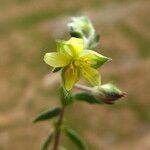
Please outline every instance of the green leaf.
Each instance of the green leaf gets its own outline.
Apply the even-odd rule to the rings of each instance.
[[[73,143],[77,146],[79,150],[87,150],[87,147],[84,142],[81,138],[74,130],[67,128],[66,127],[65,132],[66,134]]]
[[[59,107],[55,107],[55,108],[50,109],[40,113],[36,118],[35,116],[35,120],[34,118],[33,123],[40,122],[38,121],[43,121],[54,118],[55,117],[59,115],[61,109]]]
[[[102,102],[101,101],[96,99],[93,94],[84,92],[80,92],[82,93],[77,93],[73,95],[73,98],[77,100],[78,101],[82,101],[87,102],[91,104],[101,104]]]
[[[44,150],[48,150],[48,148],[52,140],[53,136],[53,135],[54,134],[50,133],[43,144],[41,149]]]

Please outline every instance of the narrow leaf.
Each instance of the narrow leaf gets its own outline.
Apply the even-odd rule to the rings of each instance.
[[[74,130],[70,129],[67,128],[65,131],[67,136],[68,136],[73,143],[77,146],[79,150],[87,150],[87,148],[85,144],[81,138]]]
[[[55,108],[50,109],[46,111],[42,112],[36,117],[35,118],[33,121],[33,123],[39,122],[40,121],[44,121],[49,119],[53,119],[51,118],[58,116],[60,112],[60,108],[59,107],[55,107]]]
[[[78,93],[77,93],[73,95],[74,96],[72,97],[78,101],[82,101],[87,102],[91,104],[101,104],[101,101],[96,99],[92,93],[82,92]]]
[[[48,150],[48,148],[52,140],[53,136],[53,135],[54,134],[50,133],[43,144],[42,148],[40,149],[44,150]]]

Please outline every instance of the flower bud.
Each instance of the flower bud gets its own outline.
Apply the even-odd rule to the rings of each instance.
[[[86,37],[89,36],[90,32],[92,32],[94,29],[91,22],[90,21],[87,17],[73,17],[72,16],[71,21],[68,25],[68,26],[70,30],[70,34],[73,34],[74,36],[74,33],[78,32],[78,35],[79,33],[81,37],[86,36]]]
[[[83,16],[81,17],[72,17],[70,22],[68,24],[70,34],[72,37],[81,38],[83,39],[85,44],[85,48],[90,49],[92,49],[96,48],[97,44],[98,46],[99,39],[99,35],[97,34],[96,33],[94,28],[91,22],[88,18],[88,17]]]
[[[122,97],[125,96],[125,93],[123,92],[117,87],[113,84],[111,83],[107,83],[109,84],[106,84],[99,86],[94,87],[92,91],[93,95],[99,100],[102,101],[107,104],[112,104],[117,100]]]

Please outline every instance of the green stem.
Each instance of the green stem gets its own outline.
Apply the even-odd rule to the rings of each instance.
[[[63,106],[60,113],[58,121],[56,127],[55,132],[54,145],[53,150],[57,150],[59,145],[61,133],[61,127],[63,120],[65,109],[65,107]]]
[[[65,110],[65,106],[62,106],[61,112],[60,112],[58,121],[56,125],[55,131],[55,135],[54,140],[53,150],[58,150],[58,145],[59,147],[61,132],[61,128],[63,121],[64,114]],[[91,92],[91,88],[83,85],[76,84],[75,87],[75,88],[89,92]]]
[[[93,89],[89,87],[84,85],[78,84],[76,84],[75,87],[77,89],[82,90],[86,92],[91,92],[92,90]]]

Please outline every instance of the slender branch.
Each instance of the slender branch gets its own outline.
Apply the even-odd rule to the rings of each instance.
[[[76,84],[74,87],[77,89],[82,90],[87,92],[91,92],[92,88],[90,88],[90,87],[79,84]]]
[[[61,132],[61,127],[63,120],[64,115],[65,107],[63,106],[60,113],[58,122],[57,123],[56,127],[55,131],[56,129],[55,134],[54,145],[53,150],[57,150],[59,145]]]
[[[63,120],[65,110],[65,106],[63,106],[60,113],[58,121],[56,126],[55,131],[54,143],[53,150],[57,150],[59,145],[61,133],[61,127]],[[75,88],[89,92],[91,92],[91,88],[83,85],[77,84],[76,83]]]

